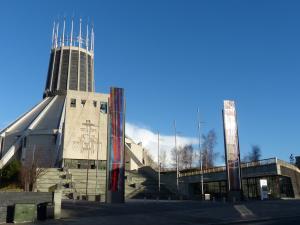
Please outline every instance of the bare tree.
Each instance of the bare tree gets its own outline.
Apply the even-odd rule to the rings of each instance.
[[[179,163],[178,167],[180,168],[180,162],[179,158],[180,160],[181,147],[180,146],[176,148],[178,149],[175,148],[172,148],[171,153],[171,164],[172,168],[176,168],[177,166],[177,153],[178,155],[178,163]]]
[[[202,146],[202,159],[203,167],[204,169],[213,167],[216,159],[218,157],[218,153],[214,152],[214,149],[217,143],[217,138],[216,134],[214,130],[210,130],[207,134],[208,135],[202,135],[202,141],[203,139]]]
[[[46,169],[47,167],[51,167],[52,163],[52,160],[50,159],[45,160],[45,156],[44,153],[41,148],[36,148],[34,147],[32,151],[28,151],[28,153],[33,153],[31,154],[27,154],[27,158],[23,161],[20,172],[20,178],[21,184],[24,190],[27,191],[33,191],[35,188],[36,182],[38,178],[42,176],[46,173]],[[40,167],[43,166],[43,168]]]
[[[259,146],[257,145],[252,145],[251,151],[243,158],[244,163],[245,162],[250,161],[250,162],[255,161],[259,161],[261,157],[261,150]]]
[[[181,149],[180,160],[182,166],[180,166],[184,169],[193,167],[192,166],[193,162],[193,154],[194,150],[192,145],[190,144],[188,145],[186,145]]]
[[[158,166],[156,162],[154,160],[150,152],[146,149],[144,151],[144,158],[145,166],[149,166],[153,168],[158,168]]]
[[[290,164],[294,165],[295,163],[295,158],[293,154],[291,154],[290,157]]]
[[[159,155],[161,167],[162,172],[164,169],[165,171],[165,169],[167,165],[167,155],[165,150],[161,150],[160,153],[160,157]]]
[[[172,167],[175,168],[176,168],[177,160],[177,153],[178,155],[178,166],[180,170],[182,169],[191,168],[193,163],[193,159],[194,153],[193,147],[190,143],[189,145],[181,146],[177,147],[177,152],[175,148],[174,147],[171,151],[171,155]]]
[[[253,145],[252,148],[251,160],[253,161],[257,161],[260,160],[261,156],[261,150],[259,146],[255,145]]]

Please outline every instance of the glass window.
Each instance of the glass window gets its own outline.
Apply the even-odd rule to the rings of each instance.
[[[291,179],[292,178],[288,177],[281,176],[279,179],[280,187],[280,191],[281,197],[293,197],[294,199],[294,193],[291,181]]]
[[[97,105],[97,101],[93,101],[93,105],[96,109]]]
[[[71,107],[76,107],[76,99],[71,99],[70,106]]]
[[[86,103],[86,100],[81,100],[81,106],[84,107]]]
[[[107,112],[107,102],[100,102],[100,110],[101,112],[106,114]]]

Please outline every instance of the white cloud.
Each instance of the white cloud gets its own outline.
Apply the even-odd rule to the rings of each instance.
[[[150,153],[155,161],[157,161],[158,138],[157,132],[154,132],[148,128],[143,127],[130,123],[126,122],[126,135],[132,139],[137,143],[142,142],[143,147],[149,150]],[[175,139],[174,135],[166,135],[160,134],[160,150],[162,150],[166,151],[167,155],[167,162],[170,163],[170,155],[171,149],[173,149],[175,145]],[[183,146],[189,144],[197,144],[198,142],[197,138],[193,137],[191,137],[177,136],[177,146]]]

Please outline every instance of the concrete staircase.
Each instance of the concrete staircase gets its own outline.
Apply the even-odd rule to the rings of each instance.
[[[104,201],[106,181],[106,170],[98,170],[96,175],[96,170],[92,169],[89,170],[88,175],[89,178],[87,183],[87,170],[83,169],[69,169],[65,171],[55,168],[48,168],[37,178],[36,187],[36,191],[45,192],[52,191],[57,188],[62,189],[62,191],[64,198],[79,198],[86,195],[86,190],[88,195],[94,196],[99,195],[101,196],[101,201]]]
[[[82,199],[82,196],[86,196],[86,187],[87,189],[87,194],[91,196],[100,196],[100,201],[105,201],[106,175],[106,170],[99,170],[96,176],[96,169],[90,169],[88,175],[88,186],[86,186],[87,169],[71,169],[65,170],[54,168],[48,168],[46,169],[40,169],[41,171],[36,183],[36,191],[45,192],[53,191],[57,188],[62,189],[62,192],[65,199],[69,198]],[[161,199],[175,199],[176,195],[174,194],[162,184],[159,193],[157,180],[141,171],[126,171],[125,176],[125,198],[128,199],[132,198],[141,199],[145,198],[150,199],[155,199],[158,197]]]
[[[152,177],[142,171],[128,171],[126,172],[125,193],[125,198],[130,199],[130,198],[137,199],[157,199],[155,198],[164,199],[177,199],[177,198],[176,194],[172,192],[161,183],[160,188],[160,192],[158,186],[158,181]]]

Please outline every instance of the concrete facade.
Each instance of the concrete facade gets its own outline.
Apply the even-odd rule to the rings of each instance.
[[[62,159],[78,159],[101,160],[106,160],[107,154],[106,150],[107,148],[107,130],[108,116],[107,111],[109,95],[91,92],[68,91],[66,98],[66,110],[64,131],[63,150]],[[76,106],[72,105],[72,101],[76,100]],[[101,105],[103,108],[105,104],[106,109],[101,110]],[[87,125],[90,123],[91,126]]]
[[[289,190],[292,196],[296,198],[300,198],[300,170],[295,166],[285,162],[276,158],[272,158],[255,162],[243,163],[242,166],[242,173],[243,185],[245,186],[249,179],[272,178],[278,186],[276,191],[282,191],[279,183],[283,181],[288,181],[288,183],[283,183],[283,188],[287,188],[288,185],[293,190]],[[199,185],[201,181],[201,170],[197,169],[191,170],[180,171],[180,192],[186,196],[190,198],[196,197],[193,191],[193,187],[195,184]],[[203,176],[204,184],[207,184],[217,182],[221,182],[225,183],[224,190],[226,193],[226,170],[225,166],[220,167],[210,168],[203,171]],[[279,193],[274,193],[274,197],[275,196],[280,198],[281,194]],[[258,188],[255,183],[253,187],[254,189]]]

